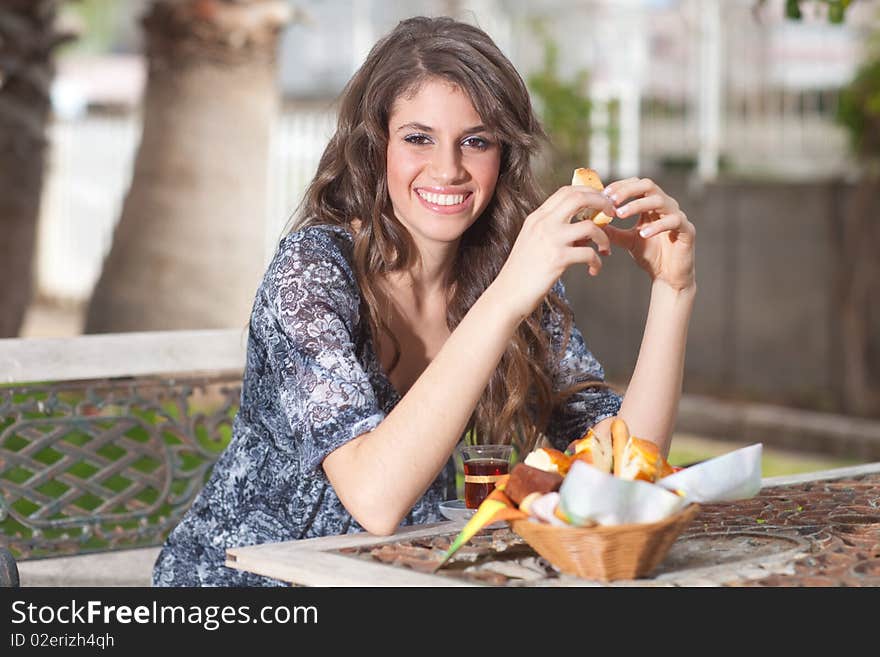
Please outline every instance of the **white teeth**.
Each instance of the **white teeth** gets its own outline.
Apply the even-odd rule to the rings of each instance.
[[[418,190],[418,194],[424,199],[430,203],[442,206],[449,206],[462,204],[466,196],[462,194],[441,194],[431,193],[420,190]]]

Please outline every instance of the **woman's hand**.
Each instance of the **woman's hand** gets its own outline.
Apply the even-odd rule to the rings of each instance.
[[[609,215],[625,218],[640,214],[639,220],[634,227],[627,229],[606,225],[604,229],[612,242],[627,249],[640,267],[646,271],[654,281],[661,281],[676,291],[693,288],[695,282],[694,259],[695,227],[681,210],[677,202],[650,179],[629,178],[611,183],[603,191],[615,205],[616,213]]]
[[[571,218],[584,208],[599,209],[611,215],[614,209],[608,197],[597,191],[580,186],[566,186],[557,190],[538,208],[527,217],[512,249],[495,282],[504,289],[504,297],[521,318],[529,315],[567,268],[576,263],[588,264],[589,273],[594,276],[600,272],[602,264],[599,254],[610,253],[610,237],[598,226],[589,220],[572,222]],[[590,246],[590,242],[595,243],[596,249]]]

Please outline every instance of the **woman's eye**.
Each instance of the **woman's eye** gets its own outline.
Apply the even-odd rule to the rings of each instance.
[[[414,135],[409,135],[404,138],[405,141],[412,144],[421,145],[430,143],[430,139],[427,135],[421,134],[412,134]]]
[[[490,144],[488,140],[481,137],[469,137],[463,141],[463,145],[480,150],[484,150],[488,148]]]

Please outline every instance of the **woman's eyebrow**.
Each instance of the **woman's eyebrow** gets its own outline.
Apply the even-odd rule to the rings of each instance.
[[[431,132],[434,130],[430,127],[416,122],[411,122],[402,125],[397,128],[397,133],[403,130],[410,129],[417,130],[423,132]]]
[[[417,130],[423,132],[433,132],[434,130],[429,126],[416,122],[408,122],[410,123],[403,124],[397,128],[397,132],[408,129]],[[476,126],[470,127],[463,130],[461,134],[475,133],[485,131],[488,129],[483,125],[481,124]]]

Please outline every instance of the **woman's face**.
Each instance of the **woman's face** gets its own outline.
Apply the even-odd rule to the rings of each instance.
[[[457,87],[444,80],[429,79],[420,86],[414,95],[400,97],[395,102],[389,117],[387,157],[387,176],[389,193],[395,216],[408,230],[421,250],[435,245],[455,243],[479,217],[492,198],[499,173],[501,149],[495,138],[486,128],[467,95]]]

